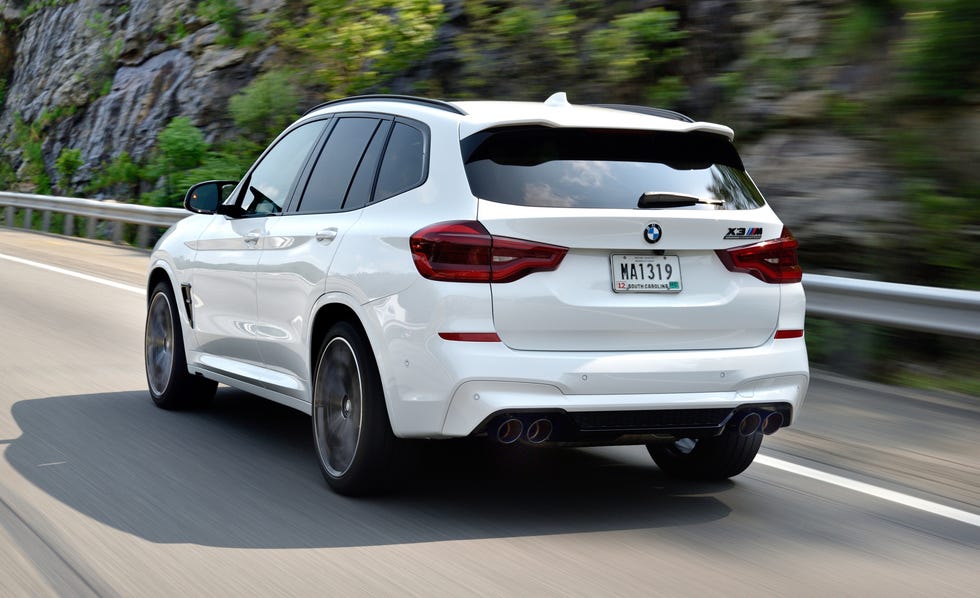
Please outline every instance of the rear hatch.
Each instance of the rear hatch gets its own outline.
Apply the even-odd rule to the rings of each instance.
[[[759,346],[771,338],[779,315],[780,287],[743,272],[731,272],[716,252],[780,237],[783,227],[751,181],[731,143],[724,136],[700,132],[689,133],[553,128],[535,126],[491,129],[464,139],[462,145],[471,190],[479,200],[478,218],[490,234],[567,247],[568,251],[556,271],[536,272],[512,282],[492,283],[493,318],[497,334],[506,345],[521,350],[621,351],[725,349]]]

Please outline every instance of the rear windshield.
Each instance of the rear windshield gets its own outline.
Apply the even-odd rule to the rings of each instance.
[[[745,172],[741,161],[731,142],[719,135],[701,132],[685,133],[591,129],[553,128],[536,126],[493,129],[475,134],[461,141],[466,171],[473,194],[479,198],[507,204],[544,207],[601,208],[637,208],[643,194],[677,194],[694,197],[705,202],[695,206],[702,209],[753,209],[764,205],[763,197]]]

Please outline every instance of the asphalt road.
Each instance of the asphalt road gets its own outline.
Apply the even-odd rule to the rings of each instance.
[[[307,416],[224,387],[212,408],[177,414],[154,408],[146,392],[141,353],[145,299],[140,295],[147,252],[0,228],[0,595],[9,596],[473,595],[586,596],[709,595],[896,595],[977,596],[980,584],[980,398],[884,387],[816,372],[799,424],[765,440],[762,461],[729,483],[697,484],[666,480],[640,447],[580,450],[489,448],[464,441],[427,446],[417,469],[397,494],[364,500],[345,499],[328,491],[315,464]],[[785,461],[838,477],[827,482],[786,470]],[[86,274],[122,284],[115,287],[67,273]],[[56,266],[69,272],[44,269],[5,256]]]

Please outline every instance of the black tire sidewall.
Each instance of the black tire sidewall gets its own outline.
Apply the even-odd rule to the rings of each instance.
[[[346,495],[362,495],[384,489],[392,456],[394,439],[389,420],[379,373],[373,353],[363,333],[352,324],[342,321],[332,326],[321,342],[317,356],[314,384],[321,384],[321,369],[326,349],[335,338],[343,338],[351,348],[357,361],[361,386],[361,426],[355,454],[347,470],[341,475],[333,475],[323,463],[319,444],[321,439],[317,437],[316,385],[314,389],[314,403],[312,407],[312,423],[317,461],[325,479],[334,491]]]
[[[174,328],[173,357],[170,374],[165,390],[157,395],[150,384],[148,356],[144,345],[144,362],[147,379],[147,384],[151,398],[158,407],[171,410],[198,408],[210,402],[214,395],[218,383],[199,376],[188,373],[184,346],[182,322],[175,296],[168,282],[159,282],[153,287],[147,305],[147,317],[143,336],[150,324],[150,314],[149,307],[158,294],[164,294],[167,299]]]

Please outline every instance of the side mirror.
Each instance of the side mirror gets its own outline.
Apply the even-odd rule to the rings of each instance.
[[[217,212],[219,206],[230,194],[238,183],[237,181],[217,180],[198,183],[190,188],[184,198],[184,208],[192,212],[206,214],[213,214]]]

